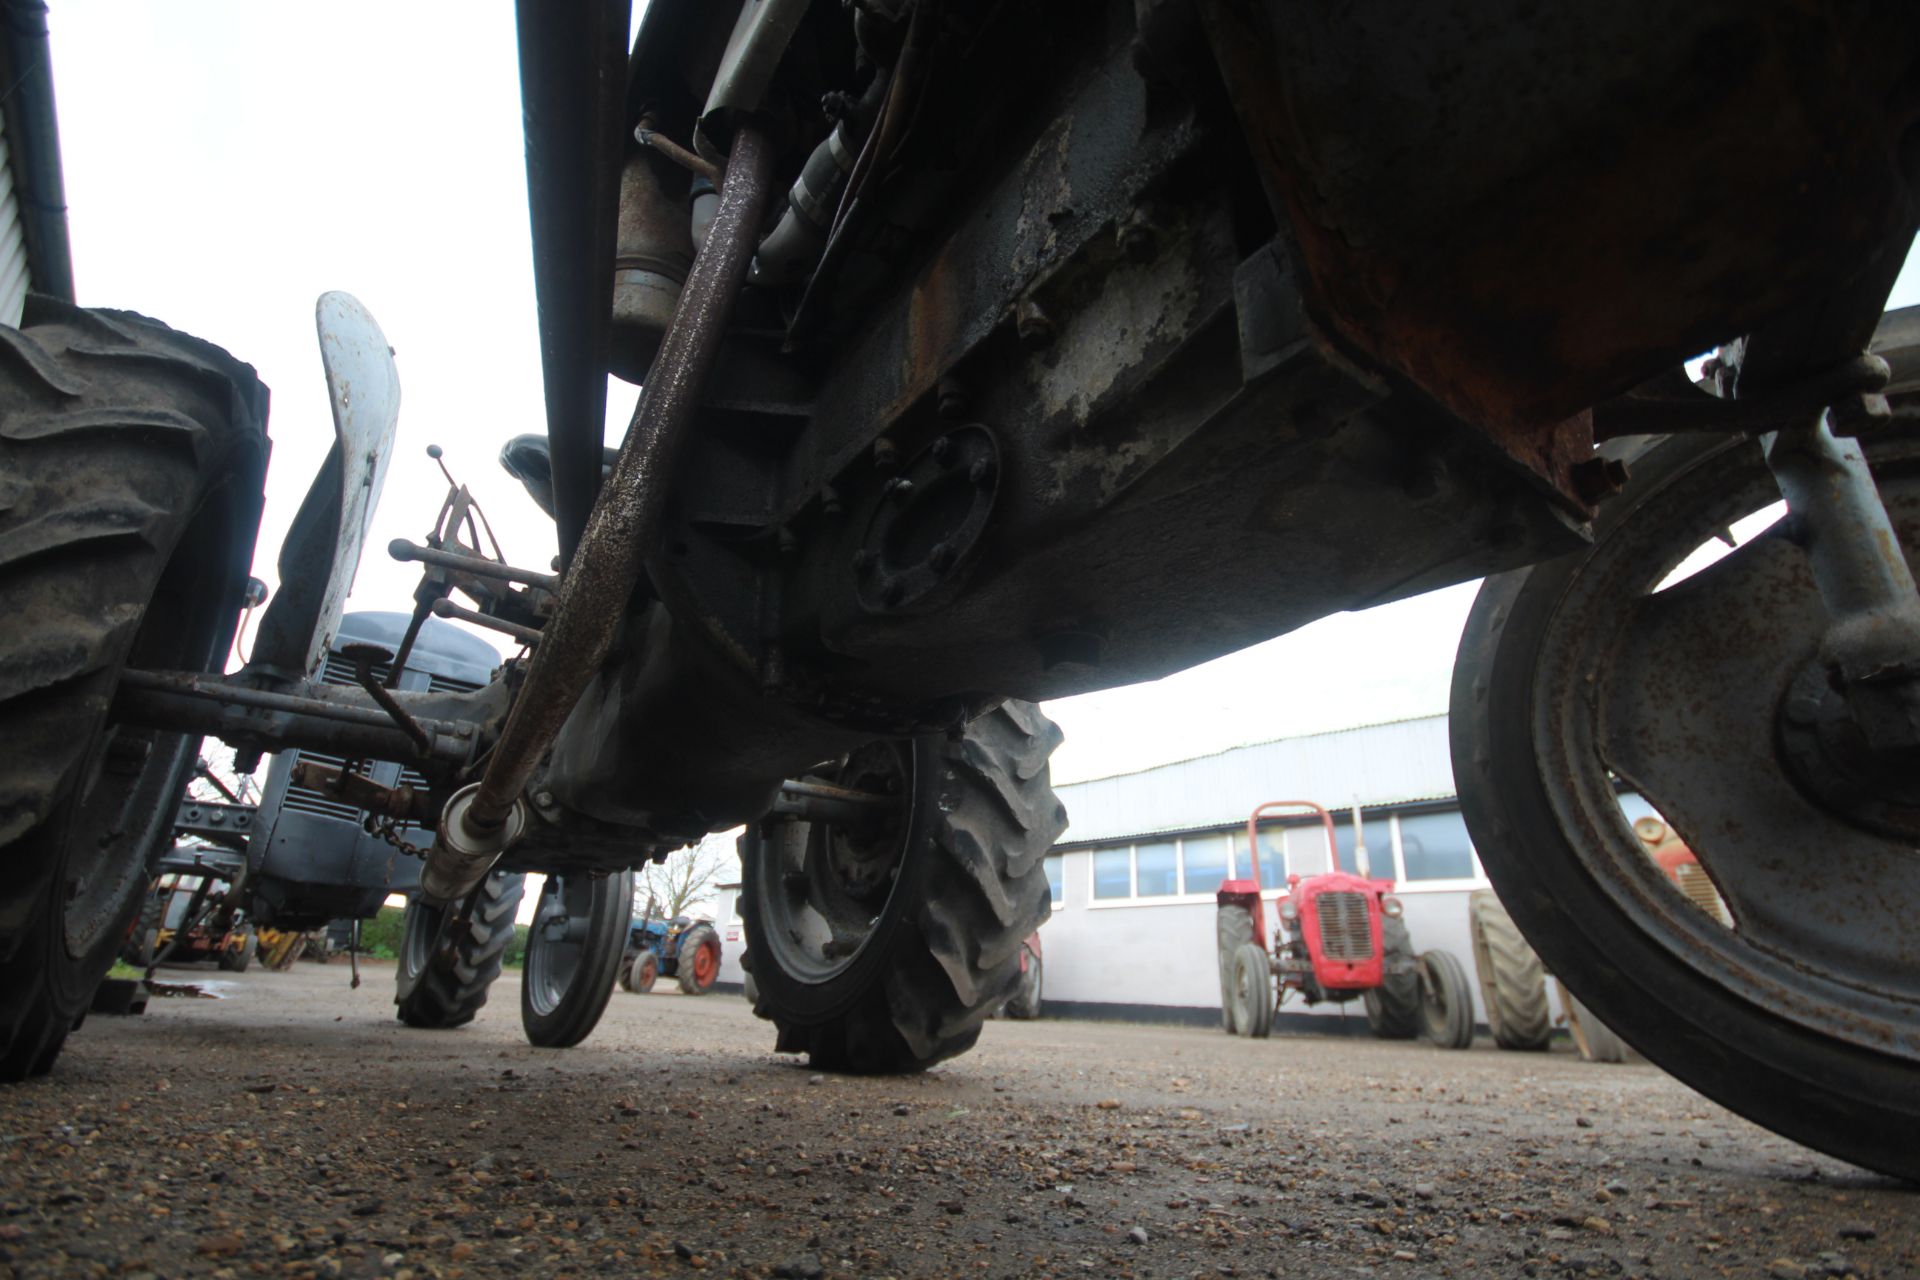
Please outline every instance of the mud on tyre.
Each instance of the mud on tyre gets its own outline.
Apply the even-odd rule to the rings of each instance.
[[[1050,784],[1048,759],[1061,740],[1060,730],[1030,703],[1010,701],[977,718],[958,736],[875,743],[849,755],[823,781],[901,795],[902,805],[861,827],[763,820],[742,840],[743,904],[758,1014],[776,1023],[778,1051],[806,1053],[816,1067],[865,1073],[914,1071],[965,1051],[976,1042],[983,1022],[1016,988],[1022,942],[1050,915],[1050,895],[1042,861],[1067,820]]]
[[[128,669],[220,670],[240,612],[259,517],[266,456],[267,394],[251,368],[214,346],[132,313],[85,310],[38,296],[29,300],[20,330],[0,328],[0,617],[0,840],[7,875],[0,891],[0,1080],[46,1072],[127,937],[197,752],[198,738],[116,725],[109,712],[120,675]]]

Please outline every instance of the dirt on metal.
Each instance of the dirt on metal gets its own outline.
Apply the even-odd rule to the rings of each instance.
[[[1908,1276],[1920,1271],[1914,1190],[1817,1155],[1746,1123],[1647,1065],[1585,1065],[1563,1044],[1550,1053],[1456,1052],[1349,1037],[1228,1038],[1216,1030],[1050,1021],[989,1024],[978,1050],[917,1078],[827,1077],[768,1051],[773,1032],[737,996],[617,995],[597,1033],[574,1051],[536,1051],[522,1040],[511,974],[472,1027],[447,1034],[404,1030],[394,1021],[386,971],[351,991],[344,964],[232,978],[227,1000],[157,1002],[143,1018],[91,1018],[50,1076],[0,1093],[0,1276],[1157,1276]]]

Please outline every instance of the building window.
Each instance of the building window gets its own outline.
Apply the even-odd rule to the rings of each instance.
[[[1258,849],[1260,885],[1264,889],[1284,888],[1287,880],[1290,853],[1289,842],[1297,837],[1276,826],[1261,828]],[[1243,829],[1235,833],[1233,840],[1238,875],[1252,879],[1254,872],[1251,860],[1239,846],[1245,842],[1245,834]]]
[[[1056,907],[1062,904],[1064,897],[1063,868],[1063,856],[1059,854],[1050,854],[1043,860],[1052,903]]]
[[[1131,863],[1132,849],[1126,846],[1093,850],[1093,898],[1098,899],[1126,898],[1132,896]]]
[[[1463,820],[1458,811],[1399,817],[1400,839],[1406,882],[1475,878],[1475,871],[1471,847]]]
[[[1335,834],[1342,870],[1350,874],[1389,879],[1393,878],[1392,817],[1379,815],[1369,817],[1363,814],[1361,834],[1367,851],[1367,867],[1361,868],[1355,849],[1355,833],[1350,812],[1335,814]]]
[[[1217,891],[1221,882],[1230,876],[1230,845],[1226,836],[1222,834],[1187,838],[1182,841],[1184,892],[1188,894],[1212,894]]]
[[[1140,845],[1136,847],[1136,896],[1170,896],[1178,892],[1178,848],[1171,840]]]

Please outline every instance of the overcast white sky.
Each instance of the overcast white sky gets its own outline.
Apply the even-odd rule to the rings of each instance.
[[[83,304],[132,308],[223,345],[255,365],[273,392],[273,460],[256,573],[274,585],[273,554],[332,435],[311,313],[320,292],[344,288],[368,304],[396,349],[404,391],[399,447],[349,608],[406,609],[417,573],[386,558],[388,540],[424,534],[445,488],[423,449],[439,442],[457,476],[475,489],[514,563],[543,566],[555,551],[552,527],[493,460],[506,437],[544,428],[533,297],[512,9],[507,1],[312,4],[58,0],[50,17],[77,289]],[[1343,615],[1165,680],[1051,704],[1069,739],[1054,762],[1058,782],[1109,774],[1251,741],[1445,710],[1448,672],[1473,591],[1468,585],[1361,614]],[[637,393],[617,382],[608,416],[617,442]],[[1920,300],[1920,277],[1911,264],[1895,294],[1896,305]]]

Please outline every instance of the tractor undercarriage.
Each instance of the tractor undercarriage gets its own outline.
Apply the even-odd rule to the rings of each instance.
[[[1660,586],[1616,575],[1584,633],[1537,593],[1631,541],[1620,522],[1644,510],[1634,468],[1702,476],[1691,442],[1758,440],[1795,521],[1781,536],[1806,554],[1766,585],[1815,621],[1749,639],[1815,705],[1779,754],[1837,832],[1905,830],[1913,797],[1885,780],[1920,747],[1920,601],[1900,550],[1916,533],[1873,483],[1910,404],[1913,345],[1876,323],[1919,220],[1920,70],[1912,5],[1641,2],[1585,11],[1271,0],[1145,0],[1018,6],[984,0],[653,1],[629,58],[624,3],[527,4],[519,28],[549,431],[509,458],[559,527],[557,572],[505,568],[454,536],[394,552],[427,565],[418,610],[492,625],[530,648],[477,694],[404,694],[306,679],[345,590],[385,445],[364,399],[336,415],[342,445],[282,554],[283,588],[250,668],[232,677],[131,665],[114,684],[119,723],[414,763],[426,797],[331,779],[367,811],[439,816],[424,870],[419,985],[455,930],[516,903],[520,870],[575,877],[545,910],[557,945],[579,945],[560,904],[610,919],[603,879],[717,830],[748,823],[741,853],[758,1004],[788,1047],[849,1069],[907,1069],[964,1050],[1016,981],[1022,945],[1048,911],[1040,860],[1066,821],[1045,772],[1058,732],[1028,703],[1163,676],[1334,613],[1499,574],[1464,648],[1453,723],[1467,814],[1516,920],[1587,1002],[1639,1044],[1689,1010],[1746,1057],[1731,1071],[1698,1044],[1639,1045],[1702,1088],[1808,1141],[1911,1174],[1920,1113],[1892,1098],[1920,1065],[1913,991],[1875,990],[1869,1019],[1838,1025],[1732,981],[1741,946],[1816,968],[1833,937],[1761,928],[1735,942],[1662,933],[1640,890],[1528,878],[1523,856],[1564,845],[1566,865],[1620,833],[1576,803],[1603,777],[1663,798],[1706,871],[1753,867],[1729,783],[1701,802],[1680,797],[1709,770],[1688,735],[1612,737],[1572,688],[1631,689]],[[645,394],[610,466],[598,437],[606,371],[644,378]],[[1912,965],[1911,944],[1882,930],[1839,984]],[[1793,698],[1763,681],[1747,736],[1768,744]],[[1796,1080],[1820,1095],[1817,1124],[1767,1110]],[[1913,901],[1912,859],[1874,862],[1892,900]],[[409,1011],[409,1020],[473,1016],[470,993]],[[1630,923],[1648,950],[1637,972],[1614,967]],[[580,1030],[557,985],[555,1043]],[[1697,385],[1683,362],[1724,343]],[[1653,541],[1647,566],[1692,549]],[[1748,785],[1776,781],[1771,750]]]

